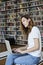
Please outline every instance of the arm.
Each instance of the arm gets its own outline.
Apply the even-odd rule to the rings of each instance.
[[[22,50],[26,50],[27,49],[27,45],[22,47],[16,48]]]
[[[38,50],[40,46],[39,41],[39,39],[38,38],[34,38],[34,44],[35,42],[34,46],[35,47],[33,47],[21,52],[22,53],[27,53],[32,52]]]
[[[27,49],[27,45],[22,47],[17,48],[13,48],[12,51],[17,51],[22,50],[22,51]]]

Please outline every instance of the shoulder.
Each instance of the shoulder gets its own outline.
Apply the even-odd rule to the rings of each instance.
[[[35,25],[32,29],[32,31],[39,31],[39,28],[36,26]]]
[[[32,33],[36,34],[34,33],[40,33],[40,31],[38,27],[36,26],[35,25],[32,29]]]
[[[32,29],[31,33],[33,38],[39,38],[40,32],[38,28],[39,27],[34,26]]]

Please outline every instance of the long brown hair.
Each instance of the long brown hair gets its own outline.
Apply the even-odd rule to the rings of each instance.
[[[28,35],[31,30],[33,26],[35,26],[33,21],[31,17],[30,18],[28,14],[25,15],[22,15],[21,18],[21,20],[24,16],[27,20],[28,19],[32,20],[29,22],[29,25],[26,29],[24,26],[22,23],[21,21],[21,29],[23,32],[23,34]]]

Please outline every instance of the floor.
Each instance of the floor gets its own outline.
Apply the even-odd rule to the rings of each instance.
[[[0,60],[0,65],[5,65],[5,63],[6,59],[2,59],[4,60]],[[16,45],[14,46],[15,45],[11,45],[11,48],[16,48],[14,47],[18,48],[20,46]],[[41,64],[42,65],[43,65],[43,63]]]
[[[5,60],[7,59],[2,59],[4,60],[0,60],[0,65],[5,65]]]

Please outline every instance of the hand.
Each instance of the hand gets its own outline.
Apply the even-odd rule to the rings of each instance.
[[[16,48],[13,48],[12,51],[15,52],[20,52],[20,49]]]
[[[19,49],[15,49],[15,52],[21,52],[21,50]]]
[[[17,49],[15,51],[20,53],[23,54],[27,52],[25,51],[20,50],[22,49]]]
[[[12,51],[14,53],[16,49],[17,48],[13,48]]]
[[[13,52],[18,52],[22,54],[26,53],[26,51],[24,51],[18,48],[17,49],[15,48],[14,47]]]

